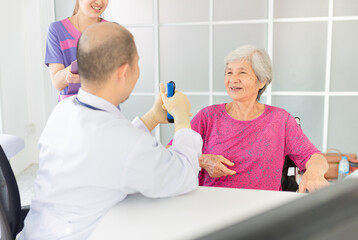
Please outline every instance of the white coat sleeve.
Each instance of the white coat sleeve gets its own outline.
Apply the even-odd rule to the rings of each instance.
[[[155,137],[151,136],[148,130],[141,135],[133,148],[126,161],[121,182],[121,190],[128,194],[139,192],[148,197],[168,197],[186,193],[195,189],[198,185],[199,164],[198,159],[201,153],[202,145],[202,140],[200,135],[191,129],[180,129],[175,133],[172,147],[168,150],[158,142]],[[135,126],[140,128],[141,122],[138,118],[131,123]]]

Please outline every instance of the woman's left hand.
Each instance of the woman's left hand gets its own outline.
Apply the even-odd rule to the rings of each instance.
[[[199,163],[200,167],[205,169],[212,178],[217,178],[235,174],[237,173],[233,170],[229,169],[228,166],[232,167],[235,164],[221,155],[207,154],[202,154],[199,158]]]
[[[303,193],[307,191],[312,192],[329,185],[328,181],[325,179],[324,175],[328,169],[328,163],[326,159],[320,154],[313,154],[306,164],[306,172],[303,174],[302,179],[299,185],[299,193]]]
[[[302,179],[299,185],[299,192],[302,193],[306,192],[306,189],[308,192],[312,192],[329,185],[328,181],[324,178],[324,174],[322,174],[318,171],[310,170],[308,170],[303,174]]]

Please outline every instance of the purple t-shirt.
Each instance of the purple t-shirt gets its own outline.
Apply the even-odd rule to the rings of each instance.
[[[286,154],[290,157],[301,170],[305,170],[305,164],[313,154],[320,153],[304,134],[301,128],[290,114],[284,110],[273,106],[265,105],[265,112],[255,119],[247,121],[240,121],[233,118],[226,112],[225,104],[220,104],[207,107],[203,109],[192,119],[191,123],[192,129],[198,132],[203,137],[203,145],[202,154],[210,154],[221,155],[234,163],[234,166],[229,168],[237,172],[235,175],[218,178],[211,178],[206,170],[202,169],[199,175],[199,185],[207,186],[272,190],[281,190],[281,183],[282,171]]]
[[[50,24],[47,37],[45,63],[47,66],[52,63],[63,64],[65,68],[69,66],[72,62],[76,60],[77,43],[82,33],[74,27],[68,18],[59,21],[57,21]],[[68,95],[68,87],[67,87],[60,91],[60,95]],[[102,19],[102,23],[106,21]]]

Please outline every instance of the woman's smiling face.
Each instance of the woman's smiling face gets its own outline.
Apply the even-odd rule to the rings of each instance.
[[[106,9],[108,4],[108,0],[80,0],[79,3],[79,10],[88,17],[99,17],[105,10]]]
[[[226,65],[225,74],[225,84],[226,90],[229,96],[235,101],[239,101],[256,100],[258,92],[261,88],[265,86],[265,83],[258,82],[256,75],[250,63],[244,60],[238,60],[231,62]]]

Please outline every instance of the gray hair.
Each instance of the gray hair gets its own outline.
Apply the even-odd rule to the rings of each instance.
[[[257,77],[257,81],[262,83],[265,82],[265,86],[258,91],[257,100],[260,100],[261,95],[265,90],[267,86],[271,83],[272,79],[272,66],[270,58],[267,52],[263,49],[257,48],[253,46],[249,45],[245,45],[236,49],[228,54],[225,58],[225,65],[231,62],[239,60],[248,61],[246,62],[250,63]]]

